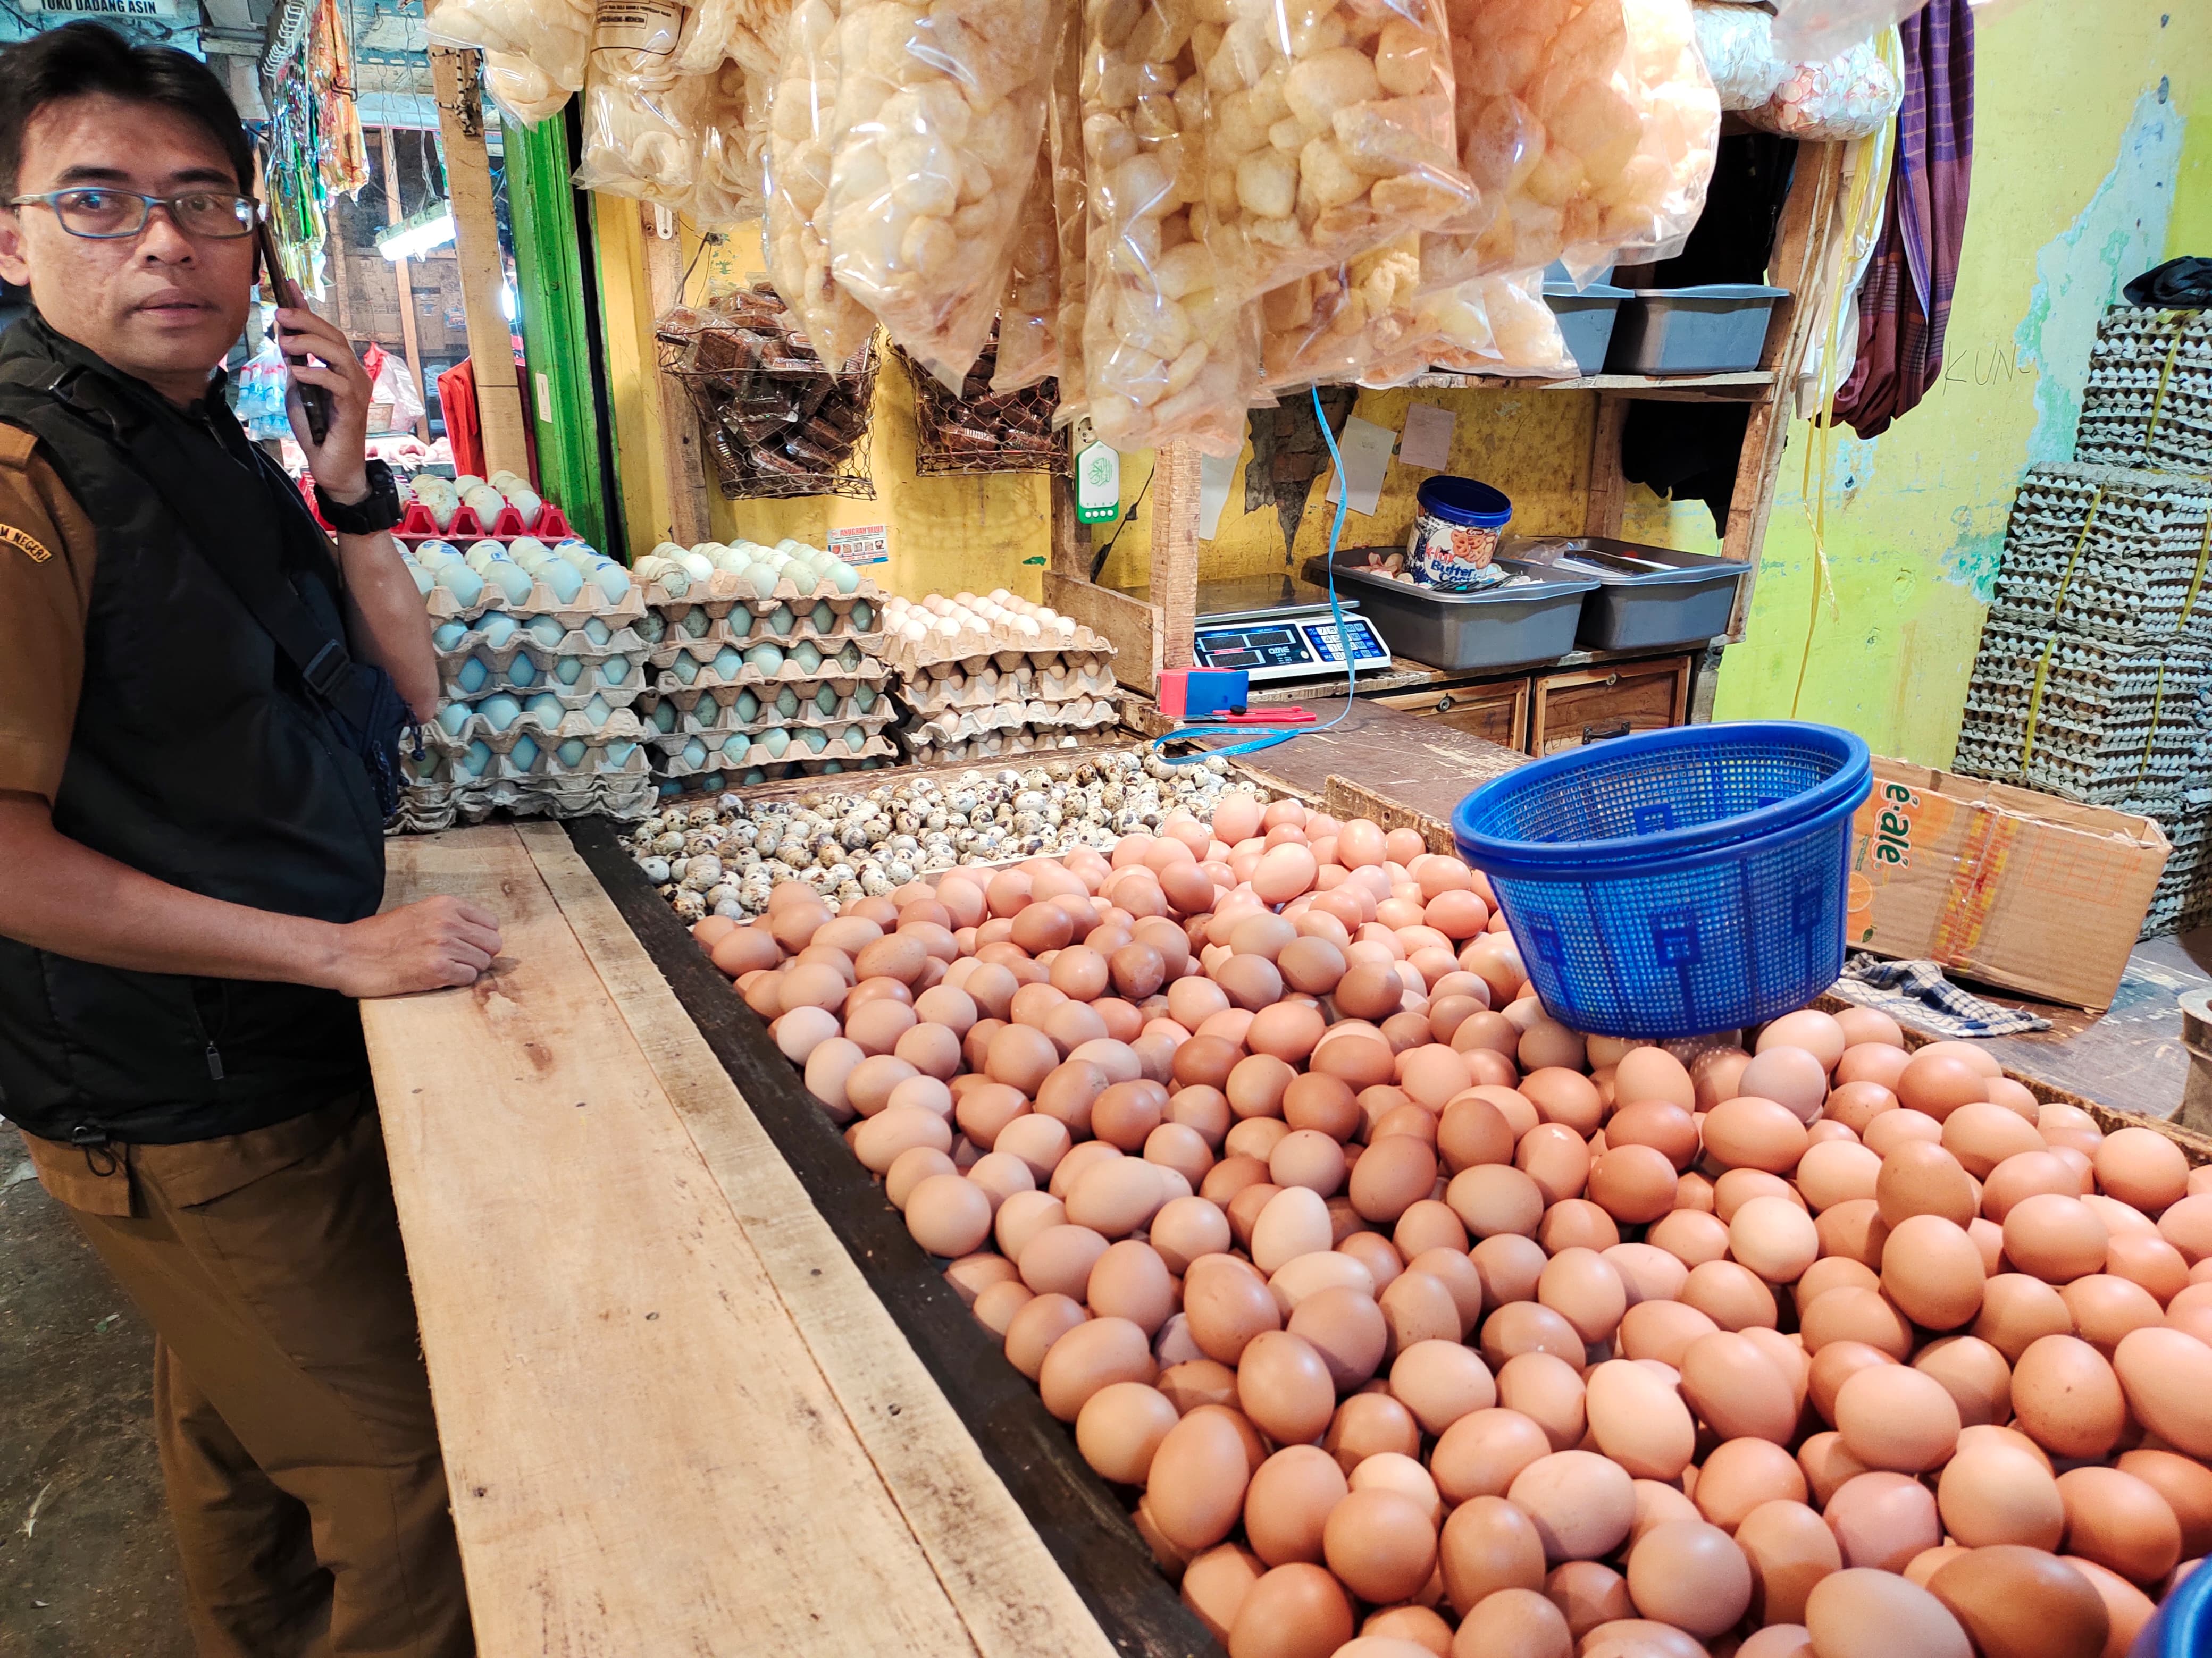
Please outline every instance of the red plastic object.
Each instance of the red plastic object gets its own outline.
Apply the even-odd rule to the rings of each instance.
[[[1311,711],[1299,705],[1262,706],[1196,717],[1196,720],[1224,722],[1237,725],[1304,725],[1314,723],[1316,716]]]
[[[491,537],[505,541],[527,534],[518,510],[511,504],[505,504],[500,510],[488,532]]]
[[[548,544],[574,537],[574,532],[560,508],[550,501],[543,506],[537,526],[530,532]]]
[[[439,534],[433,514],[425,504],[419,501],[412,501],[405,506],[402,520],[393,533],[403,539],[438,537]]]

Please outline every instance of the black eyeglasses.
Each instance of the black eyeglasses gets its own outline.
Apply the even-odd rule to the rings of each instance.
[[[190,236],[227,240],[252,234],[260,210],[255,198],[224,191],[193,191],[163,197],[95,186],[82,186],[9,198],[4,204],[11,208],[40,203],[52,209],[64,232],[76,236],[98,240],[132,238],[143,229],[155,206],[166,209],[179,228]]]

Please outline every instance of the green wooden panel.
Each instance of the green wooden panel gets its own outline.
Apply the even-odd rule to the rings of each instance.
[[[578,535],[619,559],[620,552],[609,547],[591,363],[592,343],[583,299],[584,282],[570,179],[572,165],[565,123],[555,118],[526,128],[505,123],[505,164],[513,223],[526,371],[531,375],[537,449],[544,492],[560,504]]]

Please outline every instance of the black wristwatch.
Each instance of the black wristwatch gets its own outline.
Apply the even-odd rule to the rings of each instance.
[[[318,483],[316,492],[317,504],[325,520],[337,532],[350,535],[368,535],[391,529],[400,522],[404,515],[393,475],[386,462],[373,458],[365,464],[370,493],[362,500],[348,506],[334,501]]]

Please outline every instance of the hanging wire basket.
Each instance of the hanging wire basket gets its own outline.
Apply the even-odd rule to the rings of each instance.
[[[699,418],[702,439],[714,462],[724,496],[735,500],[832,495],[872,500],[876,495],[864,438],[869,427],[878,362],[872,338],[835,372],[825,367],[774,290],[763,284],[717,298],[704,307],[674,307],[656,323],[661,369],[683,385]]]
[[[902,348],[892,348],[915,386],[916,417],[915,471],[920,477],[1041,472],[1068,475],[1073,467],[1066,429],[1053,430],[1060,398],[1056,380],[1048,377],[1030,386],[1000,393],[990,390],[998,351],[994,337],[971,367],[957,395]]]

